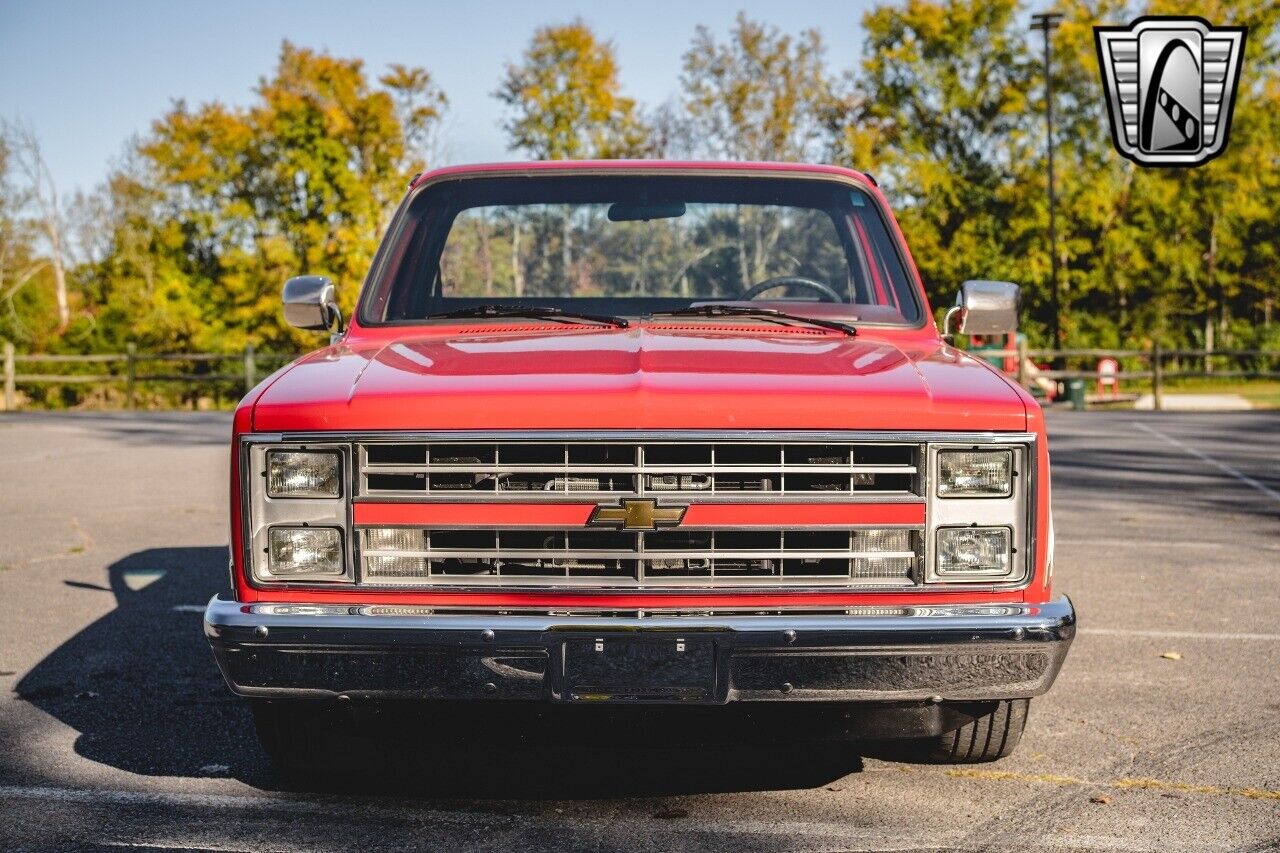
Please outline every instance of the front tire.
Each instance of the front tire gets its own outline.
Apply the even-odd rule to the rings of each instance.
[[[953,731],[920,741],[918,745],[923,759],[931,763],[944,764],[972,764],[990,762],[1010,755],[1018,745],[1028,718],[1030,699],[1000,700],[991,712],[975,718]]]

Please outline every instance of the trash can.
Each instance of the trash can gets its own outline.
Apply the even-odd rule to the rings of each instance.
[[[1070,401],[1073,410],[1082,411],[1086,409],[1085,392],[1085,380],[1078,378],[1067,379],[1067,396]]]

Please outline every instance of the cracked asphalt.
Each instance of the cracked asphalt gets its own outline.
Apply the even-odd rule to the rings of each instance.
[[[1020,751],[1005,761],[966,769],[908,765],[862,755],[855,744],[815,737],[800,709],[756,720],[748,738],[716,716],[655,712],[641,719],[544,730],[526,716],[404,713],[386,730],[354,732],[350,746],[375,760],[351,779],[293,781],[275,776],[255,746],[247,710],[221,683],[199,628],[203,603],[226,586],[226,480],[229,416],[218,414],[0,414],[0,849],[186,848],[220,850],[476,849],[481,850],[949,850],[1280,851],[1280,413],[1053,413],[1049,419],[1057,535],[1056,586],[1076,600],[1082,628],[1055,689],[1035,702]]]

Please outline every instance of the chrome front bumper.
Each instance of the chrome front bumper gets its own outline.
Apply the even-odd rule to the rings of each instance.
[[[204,626],[222,673],[235,694],[256,697],[356,697],[721,703],[764,700],[867,702],[970,701],[1031,697],[1048,691],[1075,635],[1076,616],[1066,596],[1044,605],[1011,604],[860,608],[843,611],[776,611],[764,616],[745,613],[644,613],[455,612],[403,606],[245,604],[214,598],[206,610]],[[605,690],[583,687],[574,680],[625,686]],[[697,690],[688,689],[683,671],[698,671]]]

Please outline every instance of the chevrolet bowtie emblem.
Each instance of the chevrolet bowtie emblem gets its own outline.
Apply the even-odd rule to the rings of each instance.
[[[623,530],[654,530],[660,528],[680,525],[688,506],[658,506],[654,499],[630,499],[621,501],[620,505],[596,505],[587,522],[588,526],[619,528]]]

